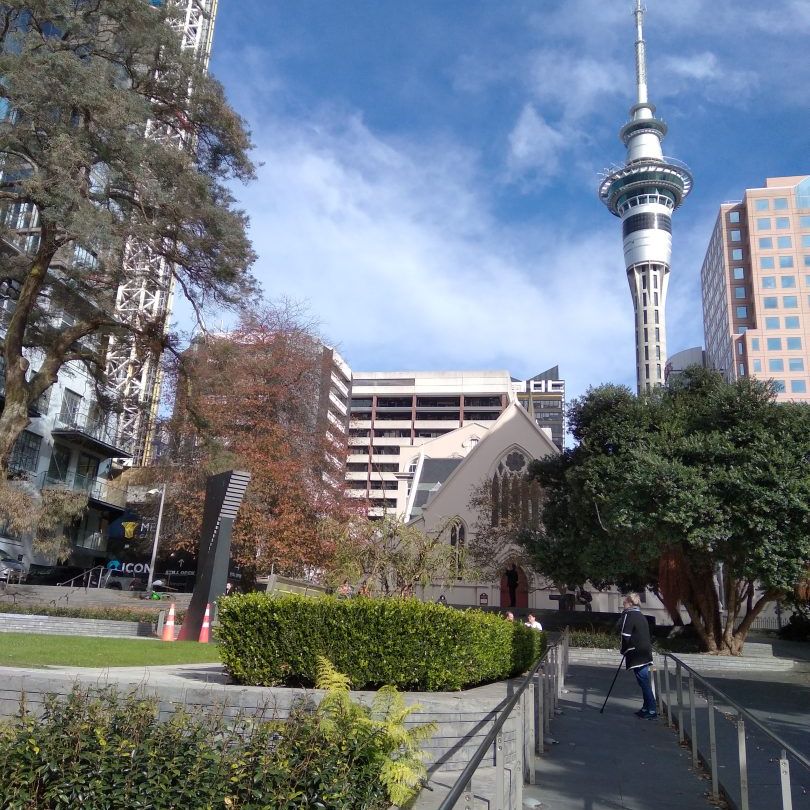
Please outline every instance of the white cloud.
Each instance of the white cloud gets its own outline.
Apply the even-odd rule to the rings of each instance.
[[[596,380],[622,380],[633,367],[631,306],[622,271],[620,243],[614,227],[576,237],[561,223],[510,229],[494,221],[488,209],[485,186],[478,182],[475,161],[453,145],[429,149],[420,144],[387,141],[368,130],[359,118],[336,120],[323,117],[306,122],[262,121],[257,158],[263,163],[257,183],[240,194],[242,204],[252,213],[252,237],[260,258],[255,269],[269,298],[284,296],[307,301],[327,337],[337,343],[353,367],[506,368],[515,375],[528,375],[558,363],[574,395]]]
[[[556,175],[560,166],[560,159],[565,150],[571,146],[573,137],[549,125],[531,104],[527,104],[523,109],[514,128],[509,137],[510,154],[509,163],[511,169],[518,172],[531,169],[548,176]]]
[[[552,105],[559,113],[560,118],[570,123],[575,123],[605,106],[606,97],[614,95],[625,95],[632,91],[633,85],[632,74],[628,66],[607,56],[599,58],[584,56],[578,48],[566,48],[544,49],[535,53],[532,59],[529,91],[532,97],[545,105]]]

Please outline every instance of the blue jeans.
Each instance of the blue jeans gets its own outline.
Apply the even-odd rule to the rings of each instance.
[[[637,681],[641,689],[643,697],[643,703],[642,710],[653,715],[657,712],[657,707],[651,684],[650,669],[649,665],[644,665],[633,670]]]

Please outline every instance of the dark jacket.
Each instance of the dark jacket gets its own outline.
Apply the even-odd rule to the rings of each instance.
[[[648,622],[638,607],[624,611],[621,627],[621,651],[625,656],[626,669],[634,669],[652,663],[652,646]]]

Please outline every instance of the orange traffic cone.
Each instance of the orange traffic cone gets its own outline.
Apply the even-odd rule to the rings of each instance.
[[[210,636],[210,604],[207,604],[199,636],[199,643],[208,643]]]
[[[175,625],[175,604],[172,603],[163,627],[162,638],[163,641],[174,641],[175,639],[174,631]]]

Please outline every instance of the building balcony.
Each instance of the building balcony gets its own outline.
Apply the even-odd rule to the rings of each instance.
[[[411,429],[411,419],[379,419],[379,414],[375,424],[376,428],[385,429]]]
[[[415,424],[415,431],[436,429],[453,430],[461,425],[460,421],[457,417],[452,420],[443,420],[427,419],[417,420]]]
[[[39,476],[39,488],[43,490],[48,489],[58,489],[86,494],[91,504],[103,509],[110,509],[121,512],[125,511],[128,490],[106,479],[74,473],[70,473],[63,478],[46,472]]]
[[[84,448],[104,458],[132,458],[131,454],[122,444],[117,435],[117,425],[110,415],[102,413],[94,407],[86,407],[72,408],[63,406],[62,410],[55,415],[52,435]]]

